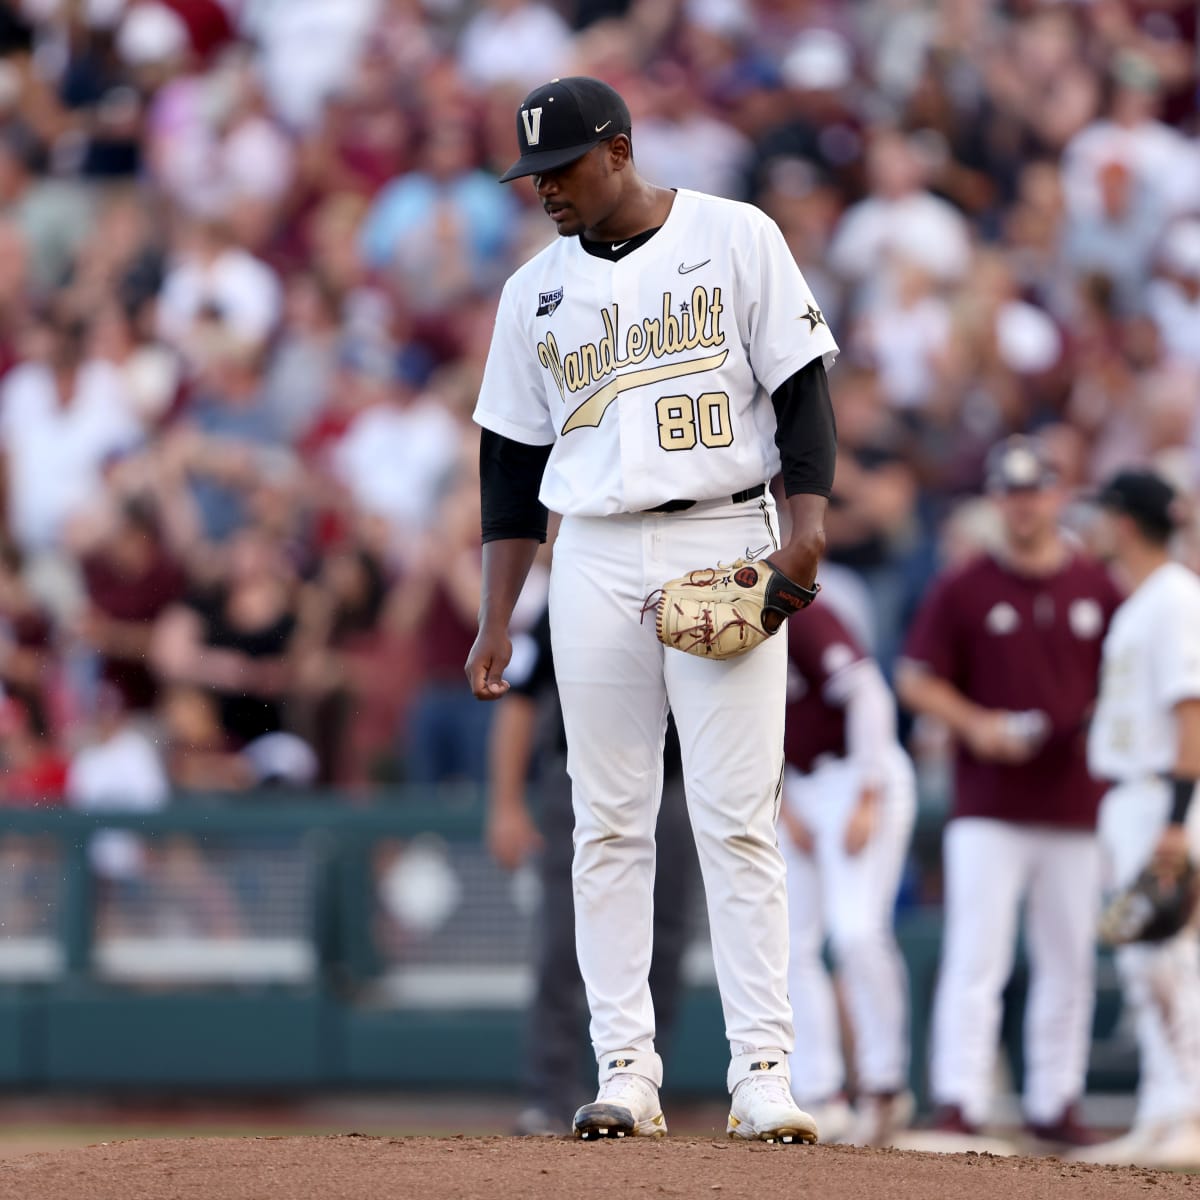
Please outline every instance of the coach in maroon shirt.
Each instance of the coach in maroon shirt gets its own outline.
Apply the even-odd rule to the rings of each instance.
[[[1099,893],[1099,861],[1095,827],[1101,789],[1086,771],[1085,728],[1097,693],[1102,641],[1119,596],[1104,566],[1076,550],[1059,530],[1062,493],[1038,443],[1014,437],[996,447],[989,459],[988,485],[1002,516],[1003,546],[936,580],[913,624],[897,674],[898,696],[910,710],[943,720],[956,740],[954,799],[944,841],[945,932],[932,1032],[931,1082],[939,1129],[955,1135],[974,1135],[987,1118],[1004,989],[1012,968],[1019,910],[1024,902],[1031,977],[1026,1023],[1025,1116],[1033,1135],[1063,1147],[1095,1140],[1078,1122],[1074,1107],[1084,1088],[1094,994],[1094,932]]]

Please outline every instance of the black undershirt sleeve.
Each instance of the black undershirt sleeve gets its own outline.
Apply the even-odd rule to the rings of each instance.
[[[548,512],[538,498],[542,478],[552,445],[527,445],[483,428],[480,441],[480,469],[483,542],[506,539],[534,539],[543,544],[547,537]]]
[[[777,421],[776,443],[781,455],[783,485],[786,495],[811,494],[829,497],[832,490],[837,446],[836,427],[823,360],[818,357],[793,374],[771,395]]]

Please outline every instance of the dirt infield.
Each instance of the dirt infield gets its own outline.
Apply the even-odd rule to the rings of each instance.
[[[932,1200],[969,1195],[975,1200],[1017,1196],[1024,1200],[1132,1198],[1150,1191],[1156,1200],[1198,1195],[1196,1178],[1141,1169],[1077,1165],[1053,1159],[932,1154],[846,1147],[794,1147],[741,1144],[710,1138],[582,1144],[566,1139],[383,1137],[347,1136],[167,1139],[105,1143],[78,1149],[26,1155],[0,1164],[0,1196],[36,1200],[171,1200],[406,1200],[564,1200],[610,1196],[688,1197],[725,1196],[819,1197],[823,1200]]]

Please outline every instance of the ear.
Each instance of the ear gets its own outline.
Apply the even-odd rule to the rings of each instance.
[[[632,151],[630,138],[627,134],[621,133],[613,137],[608,143],[608,158],[611,170],[622,170],[632,162]]]

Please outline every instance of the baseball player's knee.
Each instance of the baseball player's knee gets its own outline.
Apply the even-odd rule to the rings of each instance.
[[[609,843],[625,840],[647,840],[652,846],[655,826],[651,804],[641,799],[609,794],[581,794],[577,791],[574,800],[575,827],[574,832],[574,843],[577,849],[581,843]]]

